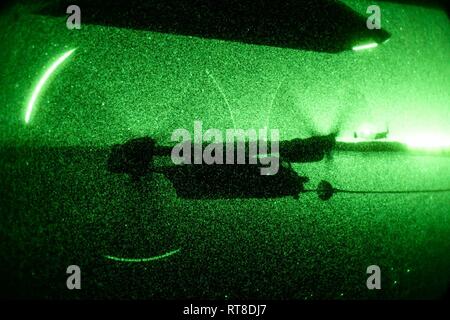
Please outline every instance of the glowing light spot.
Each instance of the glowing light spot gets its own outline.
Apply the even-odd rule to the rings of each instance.
[[[122,258],[108,255],[104,256],[107,259],[119,262],[140,263],[153,261],[163,259],[171,256],[179,252],[180,252],[181,249],[175,249],[177,250],[173,250],[161,255],[144,258]]]
[[[369,124],[366,124],[362,125],[360,129],[358,131],[364,135],[370,135],[374,133],[375,132],[373,126]]]
[[[367,44],[355,46],[351,49],[354,51],[361,51],[371,49],[378,47],[378,43],[370,43],[368,44]]]
[[[29,123],[32,111],[38,97],[43,87],[49,78],[54,72],[58,67],[60,65],[77,49],[73,49],[65,53],[60,57],[48,68],[44,74],[40,79],[34,90],[30,100],[27,107],[25,118],[25,123]]]
[[[390,144],[391,143],[399,143],[411,150],[429,152],[450,152],[450,137],[448,136],[437,134],[418,134],[403,136],[390,136],[389,138],[375,139],[372,138],[375,131],[369,127],[362,126],[358,133],[358,137],[342,136],[336,138],[336,142],[346,143],[351,144],[349,143],[373,142]]]
[[[403,141],[409,148],[414,149],[444,149],[450,147],[450,139],[446,137],[440,135],[430,134],[424,134],[420,135],[417,135],[406,137]]]

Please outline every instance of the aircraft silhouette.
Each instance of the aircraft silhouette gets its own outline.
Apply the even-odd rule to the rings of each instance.
[[[328,135],[314,136],[304,139],[295,139],[279,142],[279,158],[280,166],[278,172],[273,175],[261,175],[261,166],[256,164],[224,164],[172,164],[160,167],[154,166],[154,157],[170,157],[173,146],[158,146],[155,140],[149,137],[138,138],[130,140],[123,144],[114,145],[108,158],[107,167],[109,172],[127,174],[137,183],[145,176],[155,174],[161,174],[170,180],[176,191],[178,197],[185,199],[221,199],[244,198],[271,198],[291,196],[297,199],[301,193],[315,192],[321,200],[329,200],[335,193],[364,194],[398,194],[450,192],[450,189],[426,190],[397,190],[385,191],[363,190],[347,190],[334,188],[329,181],[321,180],[316,189],[307,189],[303,186],[309,181],[309,177],[301,176],[292,168],[291,163],[310,163],[330,159],[334,149],[363,152],[403,152],[408,151],[403,144],[396,142],[385,142],[381,144],[377,141],[358,143],[348,143],[336,142],[337,133],[333,133]],[[250,142],[246,142],[246,151]]]
[[[254,164],[230,164],[186,164],[155,167],[153,161],[155,156],[163,156],[170,157],[173,146],[158,146],[153,138],[147,137],[133,139],[123,144],[114,145],[108,160],[108,168],[110,172],[127,174],[135,181],[139,181],[143,176],[154,173],[162,174],[171,181],[179,197],[189,199],[218,199],[241,198],[270,198],[288,196],[298,197],[300,193],[305,192],[304,184],[310,180],[306,177],[300,176],[292,168],[290,163],[301,163],[321,161],[332,152],[336,141],[336,134],[312,137],[305,139],[296,139],[279,142],[279,152],[280,166],[278,172],[273,175],[261,175],[260,165]],[[249,142],[245,142],[247,151]]]

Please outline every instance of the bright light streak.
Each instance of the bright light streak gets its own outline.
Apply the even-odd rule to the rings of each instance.
[[[33,108],[40,93],[43,87],[49,78],[52,74],[58,67],[60,65],[77,49],[73,49],[65,53],[60,57],[48,68],[44,74],[40,79],[34,90],[30,100],[28,104],[26,113],[25,118],[25,122],[28,123],[30,119]]]
[[[162,259],[173,255],[179,252],[182,249],[175,249],[177,250],[170,251],[164,254],[156,256],[145,258],[122,258],[108,255],[103,257],[111,260],[119,262],[124,262],[137,263],[148,262]]]
[[[446,149],[450,148],[450,138],[439,135],[431,134],[425,134],[421,135],[416,135],[405,138],[402,142],[406,144],[409,148],[414,149],[420,149],[435,150]]]
[[[367,44],[355,46],[351,49],[354,51],[360,51],[374,48],[378,47],[378,43],[370,43],[368,44]]]
[[[450,151],[450,137],[446,137],[438,135],[430,134],[424,134],[422,135],[416,135],[405,137],[393,137],[385,139],[375,139],[377,140],[362,138],[356,138],[347,136],[337,137],[336,141],[343,143],[365,143],[369,142],[384,143],[399,143],[404,145],[412,150],[446,151]]]

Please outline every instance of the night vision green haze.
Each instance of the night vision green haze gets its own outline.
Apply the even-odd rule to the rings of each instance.
[[[200,298],[205,299],[438,299],[449,296],[450,277],[450,28],[448,8],[444,1],[289,0],[280,5],[275,1],[228,0],[213,4],[211,0],[116,0],[106,4],[99,1],[23,1],[12,2],[0,12],[0,179],[0,294],[2,298],[88,299],[97,298],[154,299]],[[216,138],[230,130],[279,132],[254,139],[269,144],[264,152],[247,155],[245,164],[222,162],[227,152],[219,153],[228,141]],[[188,140],[186,146],[200,152],[199,163],[174,163],[171,158],[177,130],[191,131],[200,120],[203,127],[200,141]],[[71,4],[80,8],[80,28],[70,28],[66,9]],[[67,267],[78,266],[81,273],[81,288],[69,285]],[[261,175],[261,164],[276,160],[276,174]],[[245,137],[242,149],[251,153],[249,139]],[[204,163],[206,149],[216,162]]]

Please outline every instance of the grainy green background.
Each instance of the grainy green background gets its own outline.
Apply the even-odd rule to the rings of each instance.
[[[389,42],[371,51],[332,54],[262,46],[94,25],[82,25],[82,30],[66,30],[65,19],[35,14],[31,5],[16,5],[0,17],[0,98],[1,187],[0,226],[0,285],[2,296],[66,298],[169,298],[190,297],[213,298],[359,299],[372,298],[438,298],[447,291],[450,277],[450,194],[339,196],[322,203],[312,194],[302,195],[300,199],[204,201],[178,200],[169,181],[158,175],[145,180],[139,190],[125,176],[110,174],[106,169],[107,147],[133,137],[151,135],[166,143],[175,128],[192,128],[194,120],[202,120],[205,127],[228,128],[233,126],[228,108],[206,70],[220,83],[231,105],[237,128],[279,128],[284,139],[309,136],[312,128],[318,133],[329,133],[338,121],[348,133],[367,121],[383,127],[388,122],[392,135],[401,138],[420,133],[450,135],[450,25],[446,13],[437,9],[382,2],[383,25],[392,35]],[[294,166],[299,173],[311,177],[310,187],[325,178],[338,187],[380,190],[387,189],[448,188],[450,181],[450,160],[443,158],[375,154],[337,153],[333,162]],[[39,99],[28,125],[23,122],[27,103],[40,76],[56,57],[73,48],[78,48],[50,80]],[[155,255],[181,247],[181,252],[167,259],[140,264],[126,264],[106,260],[103,256],[143,257]],[[65,286],[65,268],[74,263],[82,268],[82,291],[68,291]],[[382,291],[370,291],[365,287],[367,265],[378,264],[382,270]],[[346,4],[363,15],[371,1],[345,0]],[[49,149],[29,149],[30,145]]]

